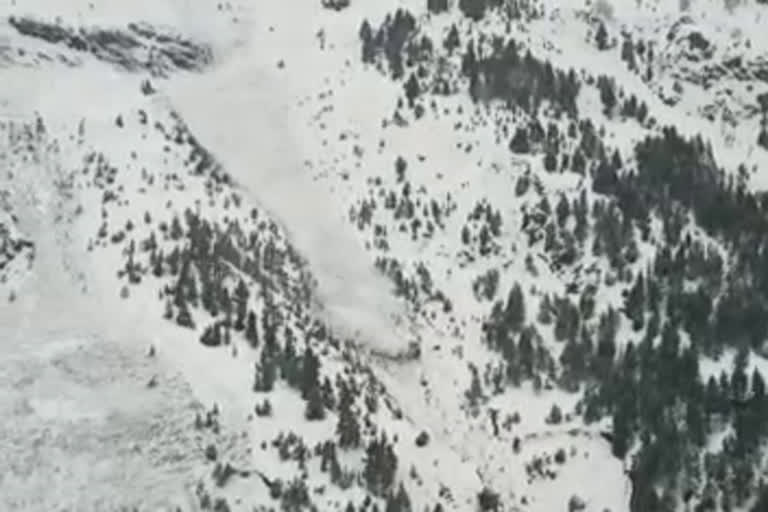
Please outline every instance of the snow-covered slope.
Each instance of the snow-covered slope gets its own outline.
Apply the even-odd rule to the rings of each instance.
[[[193,510],[504,510],[549,511],[758,510],[764,472],[767,287],[763,264],[768,242],[763,180],[768,144],[765,121],[762,26],[768,7],[757,2],[701,0],[668,3],[621,0],[577,3],[520,0],[283,2],[268,7],[257,2],[60,2],[0,2],[0,163],[0,321],[2,349],[0,408],[10,420],[0,431],[0,493],[4,510],[118,510],[123,507]]]

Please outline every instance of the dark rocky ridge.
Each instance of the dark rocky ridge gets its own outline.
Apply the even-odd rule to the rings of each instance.
[[[199,71],[207,67],[212,61],[211,49],[205,44],[197,43],[144,22],[128,23],[125,28],[74,28],[25,17],[10,17],[7,22],[22,35],[42,40],[54,45],[63,46],[77,52],[89,53],[99,60],[115,65],[122,70],[132,72],[147,71],[156,76],[162,76],[175,70]]]

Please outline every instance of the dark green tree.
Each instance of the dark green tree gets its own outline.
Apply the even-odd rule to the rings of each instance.
[[[505,326],[510,330],[514,332],[520,332],[525,324],[526,318],[525,298],[521,286],[516,282],[512,287],[508,296],[504,312],[504,318]]]
[[[234,325],[235,330],[242,331],[245,329],[245,324],[248,307],[249,292],[244,280],[241,279],[238,284],[235,290],[236,314]]]
[[[487,4],[487,0],[459,0],[458,7],[463,14],[474,21],[480,21],[485,15]]]
[[[595,35],[595,39],[596,45],[599,51],[605,51],[608,47],[608,34],[604,23],[601,21],[598,26],[597,31]]]
[[[306,401],[305,418],[310,421],[317,421],[325,419],[325,408],[323,402],[322,395],[319,387],[316,386],[309,390]]]
[[[339,381],[339,406],[338,421],[336,431],[339,441],[339,447],[343,449],[356,448],[360,445],[361,439],[360,427],[357,416],[353,408],[354,404],[354,396],[348,386],[344,381]]]
[[[245,334],[245,338],[254,349],[259,345],[259,340],[257,328],[257,320],[256,315],[253,310],[248,311]]]

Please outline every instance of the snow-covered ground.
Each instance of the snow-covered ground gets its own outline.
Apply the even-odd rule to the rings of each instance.
[[[206,38],[217,31],[185,11],[186,5],[151,10],[154,20],[194,34],[213,44],[219,63],[205,76],[177,76],[158,85],[159,95],[146,102],[139,96],[139,78],[116,73],[88,59],[80,69],[67,71],[56,66],[14,71],[5,93],[9,117],[29,120],[36,112],[44,117],[49,134],[74,134],[81,118],[89,145],[104,150],[119,167],[130,166],[133,141],[113,125],[116,116],[133,116],[139,107],[156,114],[169,107],[180,113],[195,135],[220,160],[254,204],[262,205],[279,220],[315,274],[323,303],[336,330],[362,332],[358,339],[380,351],[399,352],[411,339],[395,319],[408,323],[403,305],[391,295],[391,283],[373,271],[372,260],[346,223],[345,189],[312,181],[333,153],[319,143],[334,136],[307,125],[317,86],[326,85],[356,57],[356,29],[362,13],[375,19],[381,15],[359,4],[342,19],[316,6],[297,19],[295,2],[217,41]],[[135,291],[130,301],[119,300],[112,274],[118,255],[84,250],[99,224],[99,205],[84,191],[62,200],[50,182],[82,158],[75,145],[62,139],[61,148],[30,159],[5,183],[19,193],[11,201],[21,220],[19,228],[36,243],[38,256],[27,278],[13,286],[17,299],[1,311],[2,324],[15,334],[4,345],[14,356],[14,368],[39,368],[19,375],[6,369],[2,376],[12,382],[40,379],[33,391],[12,391],[5,402],[27,431],[3,433],[4,443],[17,443],[22,453],[37,450],[55,462],[61,449],[55,440],[38,446],[33,430],[46,420],[67,444],[87,427],[101,433],[121,430],[115,445],[132,442],[184,453],[187,459],[200,454],[183,437],[167,439],[145,424],[158,406],[179,419],[162,425],[172,433],[194,418],[187,405],[193,396],[207,407],[216,402],[230,431],[242,430],[253,408],[251,362],[222,352],[214,355],[162,320],[151,289]],[[456,510],[469,510],[484,482],[495,486],[516,501],[526,494],[534,511],[547,511],[579,492],[596,508],[623,509],[627,492],[617,463],[609,460],[599,442],[588,441],[571,454],[577,462],[568,466],[565,483],[554,495],[545,483],[526,484],[523,456],[551,456],[556,446],[566,448],[570,435],[558,431],[530,441],[512,469],[505,457],[488,459],[488,419],[464,425],[453,418],[463,417],[463,393],[468,384],[465,364],[447,352],[454,341],[440,353],[428,353],[422,368],[389,364],[379,368],[380,377],[405,413],[408,423],[385,425],[387,430],[408,440],[416,427],[430,431],[433,440],[427,452],[400,451],[402,474],[414,466],[425,484],[422,492],[410,488],[416,504],[426,504],[444,487],[451,489]],[[71,448],[80,454],[58,486],[41,493],[29,492],[57,467],[30,474],[24,467],[2,481],[4,493],[19,510],[45,510],[47,503],[22,502],[25,496],[39,494],[50,500],[83,499],[82,509],[103,507],[101,484],[85,494],[81,487],[97,471],[105,489],[113,489],[121,505],[144,496],[159,503],[164,493],[183,492],[201,465],[189,463],[147,472],[136,479],[137,459],[116,458],[98,444]],[[377,82],[371,73],[349,72],[334,129],[360,133],[361,140],[375,144],[375,128],[391,106],[389,96],[365,92]],[[280,414],[271,432],[263,426],[249,432],[253,447],[301,419],[301,403],[289,395],[272,397]],[[59,13],[66,19],[97,24],[121,23],[146,11],[138,6],[130,12],[82,9]],[[73,339],[68,355],[83,365],[72,384],[59,375],[52,346]],[[541,423],[551,403],[547,399],[541,411],[532,411],[524,395],[496,397],[500,408],[521,409],[527,422]],[[578,476],[586,471],[619,476],[609,494],[584,492]],[[241,496],[243,505],[264,504],[263,487],[256,485]],[[162,176],[163,160],[148,147],[142,157]],[[335,52],[321,52],[315,33],[324,27]],[[57,220],[80,206],[87,212],[67,227]],[[59,15],[42,4],[25,6],[26,11],[49,17]],[[424,406],[420,381],[433,382],[429,408]],[[301,434],[321,441],[333,424],[326,424],[315,435],[304,429]],[[446,343],[439,335],[426,333],[424,346]],[[152,197],[131,208],[135,214],[154,206]],[[262,470],[278,471],[256,455],[252,463]],[[157,390],[144,387],[155,371],[160,377]],[[189,386],[165,381],[179,371]],[[143,352],[155,345],[158,359],[144,359]],[[56,93],[44,92],[39,84],[55,84]],[[509,439],[497,441],[499,449],[511,450]],[[110,349],[127,356],[112,362]],[[20,350],[13,340],[22,340],[30,349]]]
[[[148,358],[139,338],[132,347],[77,330],[72,332],[29,329],[14,333],[3,329],[0,404],[3,420],[0,430],[0,484],[3,510],[13,511],[66,509],[88,511],[115,510],[122,506],[136,506],[143,510],[171,510],[177,505],[189,510],[194,502],[194,486],[204,470],[202,446],[190,426],[197,410],[201,409],[184,378],[156,358]]]
[[[120,506],[197,508],[196,484],[212,474],[203,452],[209,441],[225,445],[228,459],[251,472],[289,480],[298,472],[266,447],[282,434],[298,433],[309,447],[335,437],[336,412],[319,422],[304,422],[304,401],[282,381],[267,395],[275,410],[272,417],[254,417],[253,367],[258,357],[239,334],[228,347],[212,350],[198,342],[207,313],[196,311],[196,330],[185,330],[163,319],[162,282],[149,276],[138,286],[124,286],[125,243],[107,241],[119,233],[140,242],[161,222],[190,209],[221,225],[232,219],[248,227],[251,207],[277,225],[266,237],[279,247],[294,246],[316,282],[316,311],[340,337],[355,338],[353,351],[323,350],[323,373],[332,379],[342,374],[370,371],[385,388],[381,395],[390,405],[368,415],[371,422],[398,441],[398,473],[419,512],[441,498],[447,510],[471,511],[484,485],[498,492],[510,510],[564,511],[571,496],[579,496],[589,511],[627,512],[631,489],[624,462],[614,458],[602,434],[611,428],[606,422],[585,426],[574,411],[581,395],[554,389],[550,381],[535,391],[530,384],[493,393],[486,377],[479,407],[467,405],[473,368],[488,376],[500,359],[482,343],[481,321],[492,305],[471,293],[478,275],[498,271],[500,295],[517,282],[525,290],[530,323],[544,295],[559,296],[570,283],[601,285],[595,297],[601,307],[622,308],[624,284],[604,285],[611,270],[602,257],[584,253],[576,272],[554,270],[547,254],[530,248],[521,230],[523,207],[534,211],[543,196],[554,206],[562,195],[576,199],[585,179],[573,173],[540,173],[533,192],[517,196],[515,185],[541,166],[538,157],[512,157],[498,127],[515,121],[495,105],[473,104],[466,95],[443,98],[421,121],[394,122],[392,114],[403,87],[360,62],[359,26],[364,18],[376,25],[399,6],[411,8],[437,42],[455,21],[464,38],[474,30],[455,12],[428,19],[423,1],[357,2],[337,13],[318,2],[288,0],[266,8],[258,3],[175,0],[152,2],[1,0],[0,17],[30,15],[72,26],[122,27],[139,20],[167,27],[210,48],[214,62],[202,72],[177,71],[162,77],[120,71],[93,56],[17,34],[6,21],[0,21],[0,49],[9,48],[27,65],[5,65],[0,86],[0,190],[16,220],[0,219],[35,245],[33,261],[16,260],[0,286],[0,413],[7,420],[0,428],[0,497],[3,510],[114,510]],[[513,28],[522,41],[557,66],[598,73],[610,70],[626,91],[644,97],[659,124],[674,123],[684,134],[704,133],[724,166],[765,164],[767,153],[756,146],[758,118],[746,115],[739,126],[704,121],[701,112],[713,95],[690,84],[676,106],[665,105],[651,86],[624,68],[616,51],[595,53],[582,7],[544,1],[545,17]],[[679,14],[677,5],[626,0],[585,8],[603,16],[615,37],[623,27],[659,28],[646,37],[661,42]],[[390,256],[411,273],[425,263],[435,287],[451,299],[452,312],[428,303],[418,312],[393,293],[393,283],[374,268],[375,257]],[[411,236],[411,228],[382,207],[387,192],[404,189],[393,168],[399,156],[407,161],[406,179],[421,208],[443,208],[443,225],[428,237]],[[756,59],[763,34],[757,19],[739,17],[740,9],[716,22],[705,16],[712,4],[693,0],[688,13],[721,50],[729,39],[750,39]],[[493,257],[468,259],[461,232],[475,206],[488,201],[504,220]],[[211,195],[211,185],[188,171],[188,147],[163,131],[175,129],[175,114],[235,182]],[[604,126],[608,143],[625,151],[653,129],[602,115],[599,94],[585,87],[578,107]],[[359,503],[366,496],[361,484],[342,491],[312,466],[306,476],[315,501],[320,510],[342,510],[349,499]],[[267,484],[252,476],[216,490],[238,511],[273,505]],[[370,229],[356,229],[364,202],[374,203],[371,223],[387,227],[387,250],[377,248]],[[195,416],[215,406],[222,421],[221,439],[193,427]],[[106,154],[107,184],[86,172],[89,154]],[[644,270],[655,253],[656,225],[650,242],[641,244],[633,270]],[[732,366],[730,351],[719,361],[702,361],[704,378]],[[539,326],[555,360],[563,348],[543,326]],[[398,359],[418,338],[422,356],[416,361]],[[676,71],[679,48],[670,43],[662,52]],[[342,453],[344,463],[359,469],[364,453]],[[562,422],[546,421],[554,404],[566,415]],[[636,336],[623,322],[619,346]],[[415,449],[414,437],[427,432],[430,444]],[[508,425],[494,434],[491,412]],[[156,94],[142,94],[142,80],[150,79]],[[23,135],[40,118],[45,130]],[[504,33],[507,27],[483,26],[487,33]],[[672,79],[659,67],[658,84]],[[34,59],[59,53],[67,59]],[[764,187],[758,172],[750,185]],[[768,368],[756,355],[751,365]]]

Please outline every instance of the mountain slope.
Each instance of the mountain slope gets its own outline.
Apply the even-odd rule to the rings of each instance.
[[[49,460],[60,458],[59,445],[40,440],[34,424],[46,417],[67,439],[86,429],[104,433],[102,415],[119,427],[115,438],[194,454],[161,466],[163,484],[150,488],[105,470],[101,485],[82,491],[88,472],[73,468],[46,500],[79,500],[78,509],[177,507],[186,509],[383,510],[749,510],[756,507],[765,468],[765,283],[763,257],[767,232],[762,191],[760,18],[765,7],[753,3],[725,12],[720,2],[694,1],[685,7],[622,1],[565,7],[548,2],[462,0],[454,7],[437,0],[327,5],[289,1],[274,9],[248,5],[173,2],[116,9],[94,2],[52,8],[45,2],[3,6],[6,69],[12,78],[3,92],[3,275],[5,349],[30,370],[1,372],[14,389],[1,402],[27,430],[2,433],[6,446],[31,438],[21,452],[43,451]],[[59,364],[50,348],[63,338],[76,340],[87,383],[58,393],[74,401],[51,416],[46,407],[50,384],[29,388],[41,364]],[[10,510],[44,510],[47,504],[26,499],[43,475],[16,468],[0,485]],[[171,404],[170,438],[120,427],[150,416],[157,402]],[[103,364],[148,385],[127,393],[101,384]],[[98,403],[91,415],[75,415],[80,404]],[[27,84],[56,84],[51,95]],[[127,412],[103,412],[110,399]],[[101,501],[115,488],[119,504]],[[106,353],[131,354],[115,364]],[[199,403],[185,409],[188,394]]]

